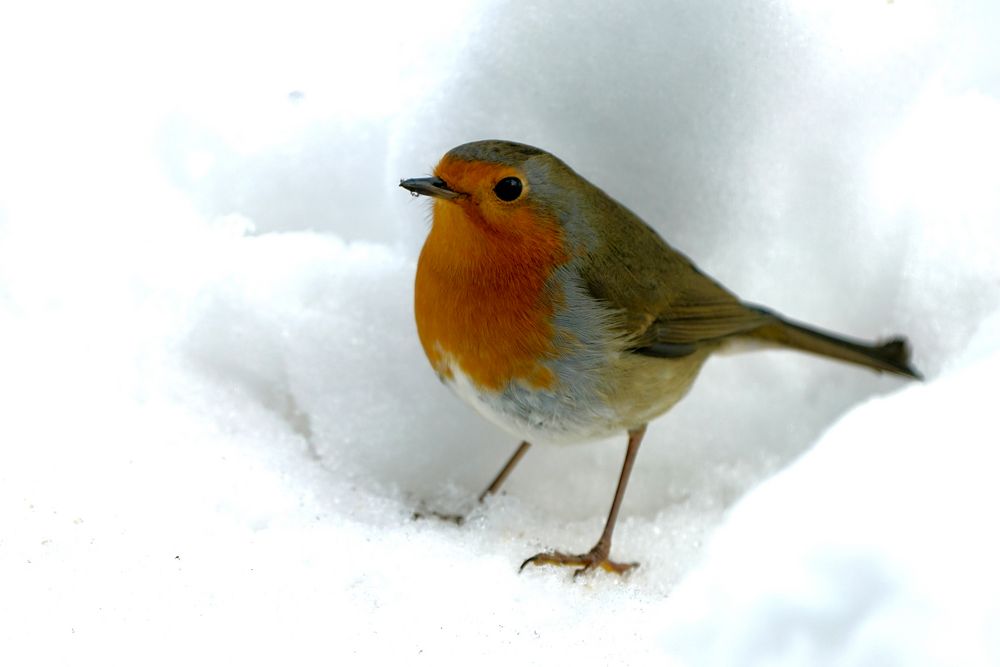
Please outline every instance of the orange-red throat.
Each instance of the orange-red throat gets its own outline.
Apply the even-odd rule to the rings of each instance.
[[[512,381],[536,388],[551,388],[557,380],[545,361],[555,358],[553,313],[563,295],[550,279],[556,267],[568,260],[559,223],[532,207],[530,196],[523,196],[516,202],[502,202],[493,195],[493,187],[502,179],[515,175],[523,180],[523,175],[511,167],[483,162],[471,162],[445,157],[435,170],[435,175],[462,196],[449,200],[434,200],[433,224],[418,261],[415,289],[415,315],[421,342],[429,360],[441,376],[452,378],[456,367],[480,389],[498,391]]]

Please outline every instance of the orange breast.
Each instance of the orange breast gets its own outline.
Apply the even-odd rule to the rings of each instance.
[[[452,377],[454,363],[481,389],[497,391],[513,380],[538,388],[551,388],[557,380],[545,363],[554,357],[552,314],[562,294],[546,286],[554,268],[566,260],[560,230],[556,223],[533,219],[527,208],[501,230],[484,223],[471,200],[448,201],[435,201],[433,225],[419,258],[415,287],[415,315],[421,342],[429,361],[442,376]]]

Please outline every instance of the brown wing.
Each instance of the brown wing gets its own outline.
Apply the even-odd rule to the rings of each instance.
[[[669,246],[649,227],[636,216],[607,198],[600,223],[603,228],[602,243],[591,251],[583,277],[590,293],[621,313],[622,333],[630,339],[635,351],[654,356],[676,357],[692,353],[703,344],[715,344],[721,339],[753,330],[774,321],[771,315],[744,304],[734,295],[702,272],[686,257]]]
[[[671,310],[670,314],[657,317],[646,329],[639,333],[634,344],[634,351],[652,356],[667,357],[684,356],[693,352],[701,345],[712,344],[731,336],[751,333],[769,321],[768,316],[751,310],[739,303],[720,303],[707,304],[685,304]]]
[[[905,339],[899,337],[873,344],[834,334],[788,320],[763,308],[745,303],[698,269],[687,257],[671,248],[650,228],[631,212],[609,199],[605,199],[600,220],[603,230],[601,245],[591,250],[583,277],[590,294],[604,301],[621,314],[619,326],[635,352],[655,357],[681,357],[731,336],[743,336],[767,343],[776,344],[913,378],[920,378],[920,374],[910,363],[910,349]]]

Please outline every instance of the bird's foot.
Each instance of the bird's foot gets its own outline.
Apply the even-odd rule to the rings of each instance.
[[[418,510],[413,512],[411,518],[414,520],[435,519],[453,524],[461,527],[466,521],[466,516],[462,514],[455,514],[439,512],[434,510]]]
[[[583,573],[599,568],[621,575],[625,575],[631,570],[638,567],[639,563],[619,563],[608,559],[608,549],[598,545],[585,554],[567,554],[555,551],[536,554],[523,562],[519,571],[523,571],[527,565],[553,565],[570,566],[578,568],[574,573],[574,578]]]

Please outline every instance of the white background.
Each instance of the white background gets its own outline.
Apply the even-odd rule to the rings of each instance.
[[[377,662],[522,664],[969,665],[1000,663],[1000,578],[996,573],[997,378],[1000,369],[1000,75],[994,2],[652,2],[590,7],[569,0],[546,3],[25,3],[0,10],[0,660],[5,664],[356,664]],[[548,149],[649,221],[664,237],[742,297],[816,325],[868,339],[905,332],[929,381],[920,385],[785,351],[712,359],[686,402],[650,427],[623,508],[612,554],[643,563],[627,580],[601,573],[575,581],[559,569],[516,570],[522,559],[546,548],[587,550],[600,534],[624,449],[624,440],[532,450],[498,498],[477,509],[472,500],[516,445],[440,387],[419,349],[410,311],[415,260],[428,226],[428,205],[395,187],[400,178],[426,175],[447,148],[482,137],[518,140]],[[472,512],[464,527],[410,518],[421,508]]]

